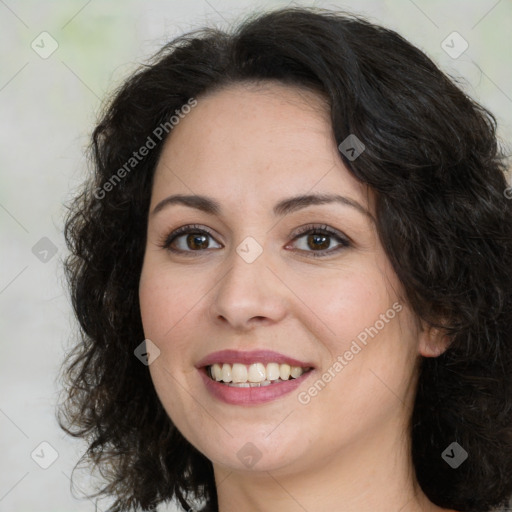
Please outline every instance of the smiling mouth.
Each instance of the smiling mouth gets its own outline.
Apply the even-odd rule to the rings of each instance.
[[[249,387],[261,387],[273,385],[299,378],[304,374],[312,370],[311,367],[290,366],[289,364],[281,364],[274,362],[267,363],[266,365],[260,362],[247,365],[240,363],[229,364],[227,363],[216,363],[206,367],[206,374],[213,380],[219,383],[232,387],[248,388]]]

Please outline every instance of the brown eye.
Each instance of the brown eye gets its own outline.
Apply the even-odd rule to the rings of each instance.
[[[162,245],[162,247],[172,252],[181,253],[186,253],[199,252],[214,248],[222,248],[222,245],[215,241],[212,235],[204,229],[193,226],[184,226],[174,231],[167,237]]]
[[[208,236],[200,233],[191,234],[187,235],[186,240],[187,247],[193,250],[197,250],[204,249],[208,248],[209,244]]]
[[[307,244],[310,249],[315,250],[324,250],[329,248],[330,242],[330,236],[321,234],[310,234],[307,238]]]
[[[292,243],[287,248],[291,246],[299,251],[315,257],[329,256],[351,246],[351,242],[343,234],[338,232],[327,226],[324,225],[320,226],[306,226],[300,229],[300,231],[294,238]]]

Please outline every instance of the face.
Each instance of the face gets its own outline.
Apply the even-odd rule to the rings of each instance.
[[[145,334],[161,351],[149,367],[154,386],[168,414],[181,433],[218,468],[240,471],[299,472],[330,464],[370,443],[394,443],[402,434],[414,392],[420,337],[413,315],[400,298],[401,287],[380,244],[375,227],[372,194],[345,169],[331,130],[327,106],[315,93],[269,82],[263,86],[237,84],[197,99],[197,106],[176,125],[165,145],[156,170],[148,221],[148,235],[140,286],[140,305]]]

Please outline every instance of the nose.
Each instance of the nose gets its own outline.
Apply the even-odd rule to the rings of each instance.
[[[226,324],[239,331],[248,331],[259,325],[272,324],[281,320],[286,316],[287,310],[286,288],[274,272],[268,267],[269,260],[265,251],[254,261],[250,263],[246,261],[234,250],[228,261],[229,268],[219,283],[211,297],[212,303],[210,310],[214,322]]]

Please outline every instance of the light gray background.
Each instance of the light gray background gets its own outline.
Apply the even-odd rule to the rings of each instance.
[[[141,62],[172,36],[209,23],[223,27],[255,9],[262,10],[290,4],[284,1],[253,2],[229,0],[130,0],[126,1],[74,0],[49,1],[23,0],[0,0],[0,119],[1,151],[0,224],[1,228],[0,277],[1,344],[0,363],[0,511],[25,512],[94,511],[94,503],[71,496],[69,476],[85,445],[69,439],[58,429],[54,412],[59,388],[58,369],[75,331],[68,298],[62,282],[61,260],[66,253],[62,235],[63,206],[82,179],[85,163],[82,155],[103,99]],[[512,139],[512,49],[510,39],[512,4],[510,0],[443,1],[439,0],[354,0],[342,2],[291,2],[297,4],[348,9],[394,29],[427,52],[449,74],[459,77],[463,88],[497,115],[501,139],[509,144]],[[447,55],[440,43],[455,30],[470,44],[468,48],[457,60]],[[48,469],[41,469],[30,455],[44,440],[58,452],[58,457]],[[40,33],[46,30],[59,46],[46,60],[31,48],[33,42],[48,51],[51,41]],[[57,254],[33,253],[32,247],[46,236],[56,248]],[[49,449],[36,450],[40,461],[49,460]],[[78,483],[86,488],[91,479],[86,477]],[[108,502],[100,502],[100,510],[106,510]]]

